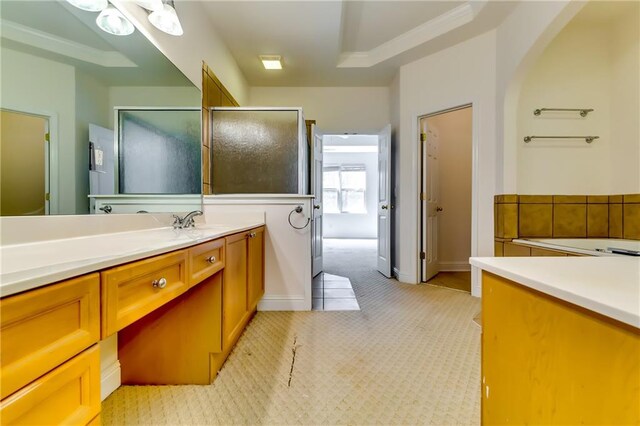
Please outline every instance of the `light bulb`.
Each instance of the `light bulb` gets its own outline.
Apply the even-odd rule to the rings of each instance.
[[[126,17],[117,9],[114,6],[110,5],[100,13],[96,20],[97,25],[104,31],[110,34],[121,36],[132,34],[135,29],[132,23],[126,19]]]
[[[149,21],[158,29],[168,34],[176,36],[180,36],[183,34],[183,30],[175,10],[171,5],[165,3],[161,10],[152,12],[148,17]]]
[[[108,5],[108,0],[67,0],[67,2],[76,7],[83,10],[91,12],[99,12],[105,9]]]

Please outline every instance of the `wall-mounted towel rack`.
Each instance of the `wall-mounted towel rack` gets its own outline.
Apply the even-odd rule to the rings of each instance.
[[[582,117],[586,117],[589,112],[593,112],[594,110],[595,109],[581,108],[576,109],[564,108],[541,108],[539,109],[535,109],[533,113],[534,113],[535,116],[539,116],[542,112],[551,111],[561,111],[568,112],[566,111],[573,112],[579,112],[580,116]]]
[[[586,143],[592,143],[594,140],[599,138],[599,136],[525,136],[524,139],[524,143],[528,143],[534,139],[584,139]]]

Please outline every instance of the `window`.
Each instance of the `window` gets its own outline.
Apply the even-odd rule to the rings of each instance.
[[[364,164],[344,164],[342,165],[327,165],[323,167],[323,200],[325,213],[349,213],[366,214],[366,168]]]

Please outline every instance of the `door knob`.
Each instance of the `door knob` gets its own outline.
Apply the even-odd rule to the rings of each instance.
[[[313,208],[316,209],[320,209],[321,206],[319,204],[317,205],[313,205]]]
[[[381,209],[387,210],[385,209],[388,209],[388,205],[383,205],[382,204]]]
[[[443,208],[442,207],[438,207],[437,206],[436,211],[439,212],[443,211]]]

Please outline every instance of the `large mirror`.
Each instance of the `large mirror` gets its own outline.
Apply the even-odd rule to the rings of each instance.
[[[0,5],[1,66],[0,121],[0,216],[101,213],[94,206],[96,199],[114,194],[130,200],[139,196],[134,211],[144,210],[145,199],[155,206],[163,205],[154,198],[176,198],[200,200],[200,117],[201,93],[139,30],[127,36],[115,36],[102,31],[96,24],[97,13],[80,10],[65,1],[2,1]]]

